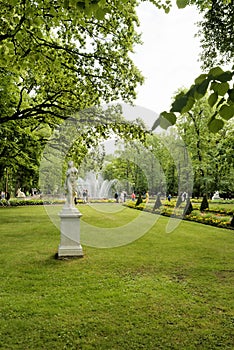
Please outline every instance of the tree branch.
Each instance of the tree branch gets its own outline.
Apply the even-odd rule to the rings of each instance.
[[[9,32],[5,34],[1,35],[0,36],[0,42],[1,42],[9,38],[13,38],[20,30],[22,25],[24,22],[26,18],[25,15],[23,15],[20,20],[18,24],[16,26],[14,30],[9,33]]]

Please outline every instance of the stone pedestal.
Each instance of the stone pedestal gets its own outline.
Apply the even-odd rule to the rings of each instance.
[[[83,252],[82,247],[80,243],[80,217],[83,215],[74,207],[67,207],[65,206],[59,215],[61,219],[61,239],[60,244],[58,250],[58,258],[69,257],[83,257]]]

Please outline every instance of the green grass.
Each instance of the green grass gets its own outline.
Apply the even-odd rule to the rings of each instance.
[[[1,221],[0,230],[1,243],[0,248],[1,280],[0,297],[0,348],[6,349],[99,349],[103,350],[142,349],[183,349],[187,350],[198,349],[233,349],[233,336],[234,306],[233,302],[234,270],[234,235],[232,231],[184,221],[170,234],[164,233],[168,218],[161,216],[152,229],[135,242],[121,247],[109,249],[100,249],[83,246],[85,256],[81,259],[59,260],[55,258],[60,239],[60,232],[50,221],[43,207],[0,208]],[[111,227],[133,220],[139,212],[126,208],[122,210],[97,213],[94,209],[87,206],[79,206],[83,214],[82,219],[99,226]]]

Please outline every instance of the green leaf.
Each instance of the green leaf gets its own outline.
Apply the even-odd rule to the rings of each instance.
[[[187,100],[187,104],[183,107],[181,113],[185,113],[189,111],[190,111],[190,110],[193,106],[195,102],[195,99],[191,97],[190,96]]]
[[[227,120],[231,119],[234,115],[234,104],[230,105],[224,105],[220,108],[219,113],[222,118],[226,120]]]
[[[224,123],[222,120],[218,119],[214,119],[216,118],[212,119],[211,119],[208,124],[208,127],[211,132],[216,133],[223,128],[224,124]]]
[[[170,112],[169,113],[164,111],[165,112],[163,112],[159,115],[164,118],[172,125],[174,125],[176,122],[176,115],[174,113]]]
[[[96,13],[96,15],[95,15],[98,20],[103,20],[107,12],[105,9],[103,9],[99,8]]]
[[[215,92],[211,94],[208,99],[208,102],[211,107],[213,107],[217,101],[218,97],[218,96],[217,92]]]
[[[212,90],[218,94],[218,90],[219,84],[218,82],[212,82],[210,88]]]
[[[228,92],[229,96],[229,98],[233,103],[234,101],[234,89],[230,89]]]
[[[219,84],[219,87],[218,92],[220,96],[224,96],[229,89],[229,84],[226,82],[222,82],[224,83]]]
[[[202,74],[195,79],[195,84],[198,85],[196,84],[200,84],[207,78],[207,74]]]
[[[164,111],[160,114],[158,119],[155,122],[153,126],[152,130],[156,128],[156,127],[160,125],[161,128],[166,129],[171,126],[175,124],[176,120],[176,115],[173,113],[169,112],[169,113]]]
[[[181,113],[182,109],[186,106],[188,99],[189,98],[185,95],[180,96],[178,95],[172,105],[171,112],[177,112]]]
[[[208,80],[210,79],[205,79],[197,88],[197,93],[203,97],[204,96],[206,92],[210,81]]]
[[[151,130],[153,131],[154,130],[159,126],[160,126],[160,115],[155,121],[153,125]]]
[[[66,10],[69,6],[69,0],[64,0],[64,8],[66,8]]]
[[[189,97],[195,98],[195,94],[197,86],[194,84],[190,87],[190,88],[186,95]]]
[[[170,122],[164,118],[162,116],[160,119],[160,127],[164,129],[166,129],[170,126],[171,126]]]
[[[177,0],[176,3],[178,8],[185,8],[188,4],[188,0]]]
[[[219,76],[225,72],[219,67],[214,67],[216,68],[213,68],[209,71],[209,75],[213,76],[215,79],[218,75]]]
[[[222,74],[216,77],[216,81],[217,80],[221,82],[223,82],[230,81],[232,79],[233,73],[229,71],[225,72]]]
[[[212,82],[211,85],[211,89],[216,92],[219,96],[224,96],[229,89],[229,84],[226,82],[222,83]]]

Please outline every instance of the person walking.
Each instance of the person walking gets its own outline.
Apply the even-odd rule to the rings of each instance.
[[[149,200],[149,192],[147,191],[145,195],[145,203],[148,204]]]
[[[117,191],[114,196],[114,197],[116,201],[117,204],[119,201],[119,196]]]

